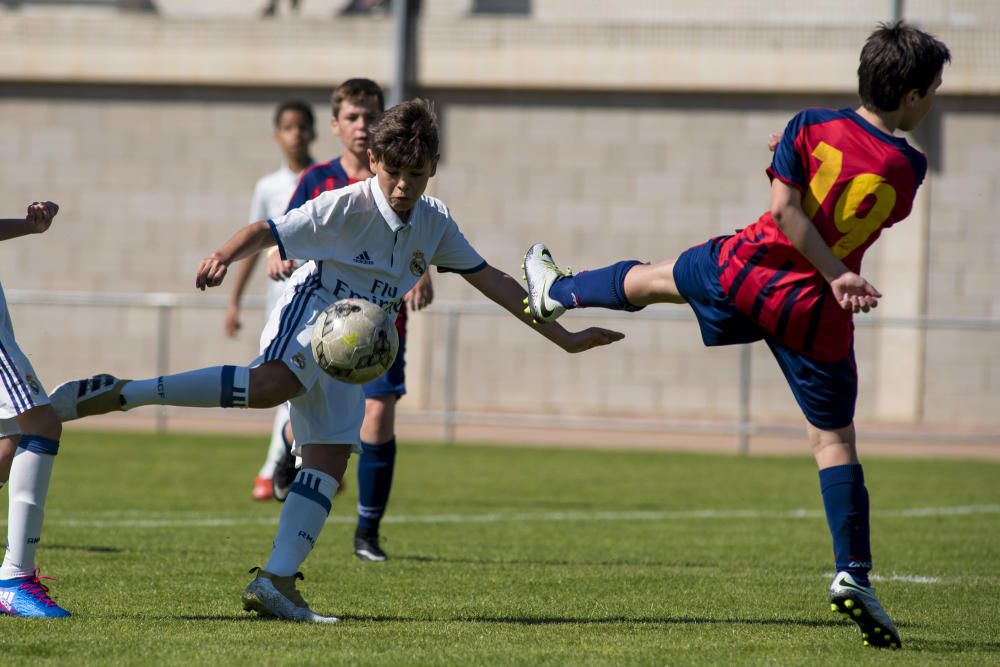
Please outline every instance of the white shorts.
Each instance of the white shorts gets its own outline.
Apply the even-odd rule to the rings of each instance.
[[[21,432],[13,418],[35,407],[49,403],[49,399],[30,363],[17,344],[2,287],[0,287],[0,436],[16,435]]]
[[[268,277],[266,289],[265,324],[283,295],[287,282],[286,280],[278,281],[273,280]]]
[[[304,391],[290,400],[290,418],[295,439],[294,454],[300,455],[302,446],[314,444],[339,445],[351,445],[357,451],[361,443],[360,432],[365,410],[365,400],[362,386],[349,384],[335,380],[320,369],[313,358],[310,345],[312,325],[321,312],[336,299],[322,286],[314,264],[310,262],[302,267],[287,281],[284,293],[276,306],[271,312],[260,339],[260,355],[251,365],[256,366],[272,360],[282,360],[301,382]]]

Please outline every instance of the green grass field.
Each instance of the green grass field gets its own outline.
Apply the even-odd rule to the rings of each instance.
[[[829,611],[824,592],[832,572],[832,557],[814,466],[810,459],[401,444],[390,516],[382,527],[391,561],[373,565],[352,560],[355,470],[304,570],[300,588],[315,610],[344,619],[331,627],[258,620],[242,611],[239,598],[252,566],[265,564],[280,506],[249,501],[250,483],[265,449],[263,437],[156,436],[68,431],[63,441],[51,490],[39,559],[57,600],[76,614],[72,619],[47,623],[0,617],[0,661],[4,665],[370,665],[877,664],[1000,664],[1000,465],[990,462],[865,460],[872,505],[877,590],[903,636],[904,650],[890,653],[864,648],[853,626]]]

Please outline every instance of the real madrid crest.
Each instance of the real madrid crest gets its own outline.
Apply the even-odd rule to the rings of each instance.
[[[427,263],[424,257],[424,253],[420,251],[414,251],[409,267],[412,274],[418,277],[422,276],[427,271]]]

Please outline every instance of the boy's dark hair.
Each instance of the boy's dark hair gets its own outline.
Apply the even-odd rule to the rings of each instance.
[[[335,88],[331,96],[332,117],[337,118],[342,103],[345,101],[361,105],[373,100],[377,103],[377,108],[380,113],[384,110],[384,96],[382,88],[372,80],[364,78],[353,78],[345,81]]]
[[[401,103],[384,112],[369,130],[370,148],[376,160],[394,168],[412,168],[421,166],[438,156],[439,141],[437,121],[432,105],[429,101],[418,98]]]
[[[881,23],[869,37],[862,49],[858,71],[859,93],[863,106],[874,111],[894,111],[898,109],[903,97],[907,92],[916,89],[921,96],[925,95],[946,62],[950,62],[950,52],[944,44],[932,36],[902,21],[892,23]]]
[[[296,111],[302,113],[305,119],[307,124],[310,128],[314,128],[315,124],[315,120],[311,105],[301,100],[288,100],[281,103],[276,109],[273,122],[275,127],[278,128],[282,115],[287,111]]]

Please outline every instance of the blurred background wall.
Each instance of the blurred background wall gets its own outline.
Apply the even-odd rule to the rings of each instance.
[[[991,219],[1000,202],[1000,3],[984,0],[842,1],[833,6],[789,0],[634,0],[626,4],[589,0],[427,0],[411,2],[413,49],[407,60],[409,92],[434,99],[441,121],[443,157],[430,191],[447,202],[469,240],[496,266],[519,277],[520,257],[531,242],[545,241],[561,263],[584,269],[627,257],[655,261],[754,221],[768,206],[766,139],[804,106],[855,106],[857,54],[875,24],[899,12],[947,42],[953,53],[934,113],[910,140],[930,153],[931,170],[913,214],[867,253],[865,273],[886,295],[875,316],[860,316],[856,346],[861,374],[860,420],[910,431],[932,430],[1000,439],[1000,297],[994,288],[1000,256],[1000,229]],[[390,3],[330,1],[57,0],[0,2],[0,194],[5,217],[37,199],[53,199],[63,206],[55,227],[46,235],[0,244],[0,273],[20,340],[46,385],[103,370],[137,377],[219,363],[245,363],[255,356],[262,311],[248,311],[245,331],[235,343],[222,334],[223,308],[231,287],[197,296],[192,287],[196,264],[245,222],[254,180],[278,167],[281,157],[271,139],[271,116],[276,103],[292,96],[313,102],[319,124],[314,157],[323,162],[340,153],[327,125],[329,91],[346,77],[367,76],[391,87],[396,33]],[[740,416],[740,370],[749,371],[749,410],[757,424],[799,424],[799,413],[766,347],[703,350],[694,320],[684,309],[655,308],[637,319],[573,313],[564,322],[572,328],[597,323],[627,332],[625,343],[570,357],[488,305],[458,277],[434,276],[438,305],[412,317],[407,398],[399,405],[405,419],[561,419],[567,427],[602,418],[623,426],[651,419],[660,428],[730,424]],[[148,293],[184,295],[168,309],[127,305]],[[52,305],[43,295],[80,301],[92,305]],[[262,271],[247,293],[263,294]]]

